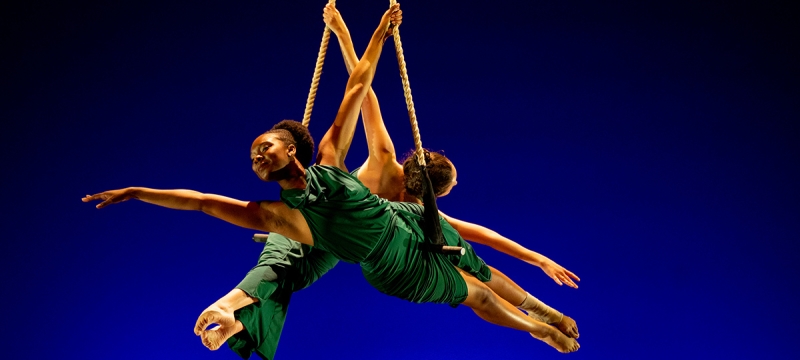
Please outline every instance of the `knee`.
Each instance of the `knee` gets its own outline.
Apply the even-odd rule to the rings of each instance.
[[[495,294],[489,289],[483,286],[478,286],[471,289],[471,294],[468,296],[471,300],[473,307],[484,308],[490,307],[497,301]]]
[[[263,272],[263,276],[262,281],[279,282],[283,280],[286,276],[286,269],[282,266],[274,265],[265,267]]]

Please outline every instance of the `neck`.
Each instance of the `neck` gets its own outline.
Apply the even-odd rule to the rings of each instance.
[[[290,163],[282,169],[275,171],[272,175],[282,189],[286,190],[291,189],[304,189],[307,184],[305,176],[305,170],[295,158],[295,161]]]
[[[405,189],[403,189],[400,195],[400,201],[405,202],[409,202],[413,203],[422,204],[422,201],[416,197],[407,193]]]

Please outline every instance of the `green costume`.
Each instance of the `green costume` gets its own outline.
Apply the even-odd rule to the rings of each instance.
[[[263,359],[273,360],[286,316],[290,298],[293,292],[309,286],[337,264],[338,260],[332,255],[324,251],[301,244],[276,233],[271,233],[259,257],[258,263],[236,287],[259,301],[235,312],[235,318],[243,324],[245,329],[228,339],[227,344],[235,353],[247,360],[254,351]]]
[[[446,244],[465,247],[466,254],[462,256],[441,254],[424,250],[422,246],[425,242],[422,226],[423,207],[417,204],[390,202],[374,195],[354,176],[336,167],[317,165],[306,168],[306,189],[290,189],[281,191],[281,200],[291,208],[299,209],[311,229],[315,248],[324,250],[344,261],[361,264],[363,274],[372,286],[384,293],[414,302],[448,303],[455,306],[467,298],[467,285],[455,267],[459,267],[484,282],[491,279],[491,271],[474,251],[444,219],[440,219]]]

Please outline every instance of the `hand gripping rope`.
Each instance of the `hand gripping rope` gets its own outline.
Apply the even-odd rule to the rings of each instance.
[[[457,255],[462,255],[466,252],[462,247],[446,245],[442,234],[435,194],[426,168],[427,164],[426,153],[422,147],[420,135],[403,53],[398,27],[393,27],[393,36],[407,108],[412,128],[415,145],[415,154],[422,178],[423,191],[424,217],[425,223],[424,230],[426,239],[430,242],[425,245],[429,250],[446,254]],[[318,86],[330,36],[330,29],[326,26],[324,30],[319,52],[303,118],[302,124],[308,126]],[[269,234],[255,234],[252,239],[257,242],[266,242]],[[335,4],[335,0],[329,0],[329,4]],[[394,5],[396,1],[390,0],[390,5]]]
[[[325,58],[330,36],[330,28],[326,25],[324,30],[316,64],[303,117],[302,124],[307,127],[309,124],[314,103]],[[256,242],[265,243],[267,241],[269,234],[255,234],[252,239]],[[328,4],[335,4],[335,0],[329,0]],[[300,257],[302,257],[302,249],[301,253]]]
[[[412,128],[415,146],[415,154],[422,179],[422,183],[424,211],[424,230],[426,239],[430,242],[425,245],[429,250],[450,255],[462,255],[466,252],[461,246],[450,246],[446,245],[442,233],[438,209],[436,202],[436,197],[427,170],[427,164],[426,153],[422,146],[420,135],[405,62],[399,30],[399,27],[394,26],[392,30],[397,58],[409,117]],[[396,0],[390,0],[390,6],[395,4]]]

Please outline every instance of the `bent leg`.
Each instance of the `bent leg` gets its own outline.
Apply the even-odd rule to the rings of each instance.
[[[574,339],[568,337],[549,325],[539,322],[521,312],[508,302],[498,296],[486,285],[475,278],[460,272],[468,287],[468,293],[467,298],[462,304],[470,307],[478,316],[487,321],[494,324],[528,332],[534,337],[543,341],[563,353],[578,351],[579,345]]]
[[[242,324],[243,330],[227,339],[228,348],[244,359],[249,359],[254,352],[263,359],[273,359],[275,355],[285,321],[292,292],[288,287],[282,286],[275,291],[273,296],[241,309],[235,313],[237,322]]]

